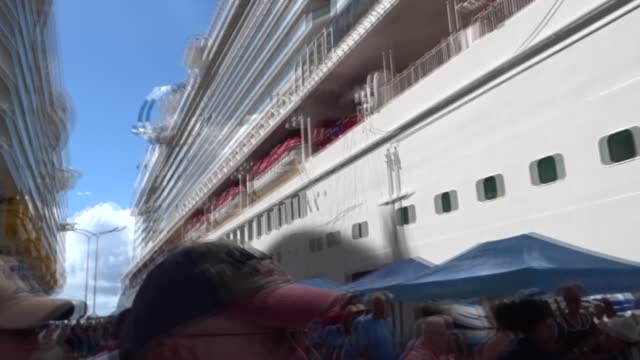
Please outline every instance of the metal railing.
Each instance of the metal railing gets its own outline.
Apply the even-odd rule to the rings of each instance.
[[[401,73],[393,78],[381,88],[382,99],[378,103],[378,109],[393,99],[397,97],[408,89],[446,63],[469,47],[470,43],[492,32],[502,25],[505,21],[536,0],[502,0],[495,3],[475,17],[468,27],[450,36]]]
[[[335,19],[320,32],[303,50],[301,56],[295,66],[295,80],[293,84],[274,95],[274,99],[260,117],[251,130],[214,170],[191,194],[185,203],[173,205],[173,215],[162,220],[156,244],[162,243],[191,209],[199,204],[202,198],[223,179],[227,177],[242,158],[262,136],[270,128],[279,120],[283,118],[283,114],[292,108],[293,104],[303,98],[340,58],[346,55],[399,0],[354,0],[338,14]],[[133,274],[138,267],[135,266],[131,270]],[[154,252],[155,245],[149,252]]]

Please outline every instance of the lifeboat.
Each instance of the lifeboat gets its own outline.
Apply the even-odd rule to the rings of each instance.
[[[248,176],[249,186],[252,193],[262,197],[297,172],[302,149],[300,136],[296,136],[288,139],[273,149],[269,155],[258,162],[250,169]]]

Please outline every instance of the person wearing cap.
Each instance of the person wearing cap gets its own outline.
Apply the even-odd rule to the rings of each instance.
[[[344,297],[337,292],[294,285],[289,276],[263,254],[256,253],[227,242],[220,241],[186,246],[169,255],[148,273],[138,291],[128,314],[127,330],[128,338],[120,355],[121,359],[129,360],[200,359],[257,359],[273,360],[286,359],[307,359],[306,348],[302,336],[306,325],[324,315]]]
[[[13,284],[6,280],[0,278],[0,355],[2,359],[13,360],[51,358],[51,352],[60,352],[60,349],[42,349],[38,342],[38,330],[51,321],[64,320],[72,316],[74,309],[73,302],[62,299],[57,299],[19,292]]]

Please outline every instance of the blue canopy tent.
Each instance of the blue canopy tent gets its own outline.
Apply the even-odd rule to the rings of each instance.
[[[410,301],[456,299],[465,299],[481,297],[495,297],[510,296],[523,289],[536,288],[550,293],[569,283],[580,283],[591,293],[611,293],[640,289],[640,265],[593,252],[535,234],[526,234],[500,240],[483,243],[476,246],[446,262],[431,269],[411,280],[391,287],[398,300]]]
[[[324,277],[318,278],[312,278],[299,281],[296,284],[305,286],[331,290],[339,290],[340,285]]]
[[[385,290],[392,285],[402,283],[411,279],[431,268],[433,264],[419,257],[415,257],[398,261],[387,265],[361,278],[354,282],[344,285],[341,289],[345,291],[357,293],[368,292],[380,290]]]

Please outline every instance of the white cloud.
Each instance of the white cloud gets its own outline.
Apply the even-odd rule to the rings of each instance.
[[[92,195],[92,192],[88,191],[83,191],[85,192],[77,192],[76,195],[79,196],[88,196]]]
[[[116,227],[127,226],[124,230],[116,233],[106,234],[100,237],[99,244],[98,274],[96,304],[96,310],[99,315],[106,315],[115,310],[120,290],[120,278],[130,264],[134,227],[134,218],[130,215],[131,209],[121,209],[118,205],[111,203],[101,203],[88,208],[73,216],[71,222],[76,224],[76,228],[88,230],[95,233],[112,229]],[[75,232],[68,232],[66,238],[66,259],[65,263],[67,280],[65,287],[60,295],[61,297],[84,300],[84,296],[87,253],[87,244],[86,237]],[[92,303],[94,271],[95,239],[92,239],[89,275],[89,287],[88,302],[90,308]]]

